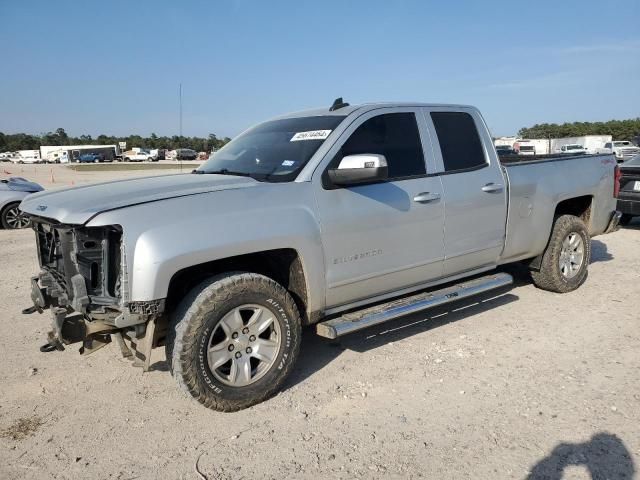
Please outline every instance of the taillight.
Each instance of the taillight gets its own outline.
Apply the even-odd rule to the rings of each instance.
[[[615,199],[619,196],[620,188],[620,182],[622,175],[620,168],[617,164],[614,170],[614,186],[613,195]]]

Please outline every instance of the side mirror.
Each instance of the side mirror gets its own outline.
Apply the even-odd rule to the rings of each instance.
[[[346,186],[385,181],[388,177],[388,168],[386,159],[384,155],[374,154],[358,154],[343,157],[339,164],[338,168],[328,170],[328,175],[331,182],[337,186]]]

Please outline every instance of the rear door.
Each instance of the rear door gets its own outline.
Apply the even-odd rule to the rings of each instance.
[[[504,245],[507,209],[507,190],[497,155],[487,148],[493,149],[491,139],[478,112],[474,109],[424,108],[425,118],[434,134],[434,150],[440,165],[440,175],[445,196],[444,231],[444,275],[449,276],[483,267],[496,265]]]
[[[351,124],[328,153],[321,167],[320,175],[314,177],[317,204],[326,269],[326,304],[328,308],[349,304],[359,300],[419,285],[442,276],[443,262],[443,221],[444,207],[440,177],[427,175],[427,164],[432,172],[434,167],[430,141],[423,122],[418,123],[416,117],[422,115],[419,108],[380,108],[362,115]],[[336,167],[344,156],[364,153],[385,155],[389,169],[389,181],[374,184],[337,188],[326,184],[326,170]]]

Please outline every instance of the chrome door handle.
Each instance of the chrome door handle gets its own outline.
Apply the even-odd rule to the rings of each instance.
[[[440,194],[438,193],[423,192],[416,195],[413,199],[414,201],[418,203],[427,203],[439,200],[440,198]]]
[[[503,187],[503,185],[499,184],[489,183],[482,187],[482,191],[490,193],[494,192],[498,192],[502,191]]]

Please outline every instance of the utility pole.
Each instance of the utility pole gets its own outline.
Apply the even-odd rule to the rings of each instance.
[[[179,86],[179,136],[182,137],[183,133],[182,111],[182,83],[180,83]]]
[[[179,135],[180,149],[182,146],[181,142],[182,140],[183,131],[182,112],[182,84],[180,81],[179,88]],[[182,159],[180,159],[180,171],[182,174]]]

